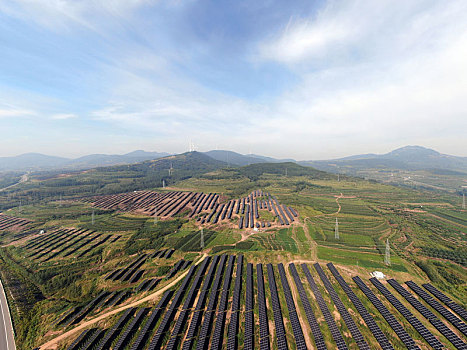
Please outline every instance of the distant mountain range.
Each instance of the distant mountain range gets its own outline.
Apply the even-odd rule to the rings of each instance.
[[[315,167],[320,170],[332,172],[356,173],[359,171],[368,169],[391,170],[429,170],[433,171],[440,170],[448,170],[452,173],[458,172],[461,173],[467,172],[467,157],[460,157],[442,154],[434,150],[418,146],[406,146],[381,155],[377,154],[369,154],[357,155],[338,159],[315,161],[302,161],[298,164]]]
[[[36,153],[29,153],[11,157],[0,157],[0,171],[35,171],[40,170],[63,169],[73,170],[95,168],[95,167],[137,163],[147,160],[151,160],[161,158],[171,154],[163,152],[147,152],[140,150],[121,155],[94,154],[81,157],[74,159],[52,156]]]
[[[243,166],[252,164],[293,162],[305,166],[310,166],[323,171],[356,174],[360,171],[368,169],[387,170],[395,169],[406,170],[419,170],[424,169],[436,171],[441,170],[462,174],[467,172],[467,157],[460,157],[442,154],[434,150],[418,146],[406,146],[384,154],[364,154],[329,160],[311,161],[296,161],[292,159],[279,159],[253,154],[243,155],[229,150],[213,150],[203,153],[211,158],[231,166]],[[73,170],[79,170],[105,166],[132,164],[166,157],[172,155],[165,152],[148,152],[140,150],[120,155],[93,154],[74,159],[51,156],[35,153],[30,153],[12,157],[0,157],[0,171],[32,171],[58,169]]]

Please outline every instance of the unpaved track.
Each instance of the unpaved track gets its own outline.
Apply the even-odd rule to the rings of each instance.
[[[55,349],[58,347],[58,343],[69,337],[74,334],[96,323],[101,320],[125,310],[132,307],[135,307],[143,303],[157,298],[163,294],[167,290],[173,287],[187,275],[189,270],[186,270],[176,279],[170,283],[154,293],[149,295],[144,298],[114,310],[110,311],[95,318],[85,322],[40,346],[39,349]],[[197,265],[202,262],[205,257],[209,256],[205,252],[202,257],[194,264]]]

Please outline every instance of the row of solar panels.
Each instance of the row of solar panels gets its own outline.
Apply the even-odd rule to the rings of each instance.
[[[176,349],[182,341],[181,348],[187,350],[195,347],[200,350],[207,348],[218,349],[222,348],[228,301],[236,257],[223,255],[205,259],[199,266],[192,266],[165,313],[171,294],[166,292],[163,298],[154,309],[132,345],[131,350],[143,349],[150,338],[149,349],[160,349],[167,338],[166,349]],[[280,290],[277,284],[273,265],[267,264],[267,274],[275,332],[274,339],[269,331],[265,287],[262,264],[256,264],[257,284],[257,299],[259,323],[259,341],[260,349],[269,349],[272,344],[279,349],[289,349],[279,296]],[[148,309],[128,309],[109,331],[87,331],[80,335],[70,349],[88,349],[87,344],[92,342],[92,348],[103,349],[116,340],[118,335],[123,332],[113,349],[117,348],[119,341],[128,344],[133,334],[125,336],[126,332],[136,333],[142,321],[137,318],[145,318]],[[419,349],[418,345],[392,313],[380,300],[361,278],[354,276],[353,280],[363,293],[379,312],[408,349]],[[333,265],[328,263],[329,270],[362,317],[367,326],[383,349],[394,349],[364,305]],[[375,287],[407,320],[434,349],[442,349],[446,347],[379,281],[373,277],[370,281]],[[425,317],[458,349],[466,349],[465,343],[413,295],[394,280],[387,282]],[[307,349],[296,307],[298,300],[294,300],[284,266],[280,263],[277,267],[296,348]],[[326,274],[318,263],[314,267],[332,301],[337,308],[358,347],[362,349],[370,349]],[[238,347],[238,329],[242,284],[243,256],[238,256],[230,322],[227,334],[227,347],[234,350]],[[301,268],[312,291],[338,349],[347,349],[348,347],[307,265],[302,263]],[[253,349],[255,342],[253,264],[247,264],[245,304],[244,349]],[[298,291],[317,349],[327,349],[324,338],[301,279],[295,266],[292,262],[289,269]],[[465,322],[445,308],[414,283],[410,281],[406,284],[462,332]],[[185,327],[192,309],[193,316],[186,332]],[[199,296],[196,306],[193,311],[193,304],[199,292]],[[172,324],[178,311],[179,315],[173,327]],[[137,315],[131,320],[133,315],[137,310]],[[80,347],[76,347],[76,343],[81,343]],[[184,299],[183,307],[179,307]]]

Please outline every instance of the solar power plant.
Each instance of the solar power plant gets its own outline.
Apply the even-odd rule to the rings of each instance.
[[[467,344],[461,339],[448,327],[432,312],[426,307],[417,299],[409,292],[404,288],[396,281],[393,279],[387,281],[400,294],[419,312],[442,334],[458,349],[467,349]]]
[[[322,296],[306,264],[301,265],[303,272],[304,272],[310,287],[318,303],[318,305],[323,315],[330,330],[332,336],[335,342],[338,349],[348,349],[348,348],[343,338],[341,333],[338,328],[337,325],[328,308],[325,301]]]
[[[217,303],[218,303],[218,296],[220,291],[220,287],[224,271],[225,263],[227,257],[224,253],[221,257],[219,265],[213,285],[210,292],[209,299],[207,307],[201,327],[201,329],[197,340],[197,344],[196,349],[201,350],[208,347],[209,342],[211,334],[210,334],[212,326],[213,319],[215,315]]]
[[[170,338],[166,347],[169,350],[176,349],[179,340],[183,335],[183,330],[186,324],[187,319],[195,299],[197,293],[203,279],[206,269],[210,262],[210,257],[207,257],[201,264],[198,270],[184,303],[173,330],[172,331]]]
[[[317,321],[309,300],[305,290],[299,276],[294,263],[290,263],[289,267],[300,297],[304,310],[314,338],[315,345],[318,350],[323,350],[327,349],[322,332]]]
[[[361,301],[346,282],[332,263],[328,263],[327,265],[329,269],[341,287],[347,295],[365,322],[367,326],[375,337],[382,349],[394,349],[387,338],[376,323],[372,315],[370,314]]]
[[[352,335],[352,337],[356,342],[360,350],[361,349],[369,349],[369,347],[355,323],[344,305],[325,274],[320,265],[317,262],[314,267],[318,273],[322,281],[332,300],[336,306],[344,321]]]
[[[218,255],[215,255],[210,266],[206,277],[201,288],[200,294],[196,305],[194,311],[182,348],[186,350],[191,349],[197,335],[199,325],[200,325],[204,312],[205,305],[206,301],[213,279],[218,264],[220,259]]]
[[[227,307],[229,293],[235,259],[235,255],[230,255],[229,258],[223,284],[222,291],[215,319],[216,320],[215,325],[214,332],[212,336],[211,344],[210,349],[219,349],[222,347]]]
[[[390,292],[384,285],[375,278],[371,278],[370,281],[407,320],[427,342],[429,345],[435,349],[441,349],[445,347],[415,316],[396,298]]]
[[[263,268],[262,264],[256,264],[257,280],[257,292],[259,323],[259,340],[260,350],[266,350],[270,349],[270,337],[268,321],[266,301],[265,287],[264,283]]]
[[[286,273],[284,267],[281,262],[278,266],[279,273],[282,286],[285,297],[288,310],[288,313],[294,335],[296,348],[300,350],[306,350],[307,348],[304,337],[302,329],[296,309],[292,294],[289,284],[287,280]]]
[[[253,291],[254,287],[253,282],[253,265],[250,263],[247,264],[246,283],[245,307],[244,336],[244,350],[252,350],[254,347],[254,296]],[[229,342],[230,346],[230,349],[236,349],[238,344],[232,344],[232,342]]]
[[[153,338],[150,343],[148,349],[154,350],[156,349],[160,349],[163,341],[170,327],[170,325],[176,314],[178,307],[182,300],[196,268],[197,266],[193,265],[186,276],[183,280],[182,284],[177,291],[170,305]]]
[[[135,316],[123,333],[118,339],[116,343],[113,348],[113,349],[118,350],[124,349],[125,347],[134,335],[142,321],[149,311],[149,309],[147,308],[141,308],[136,314]],[[163,296],[162,300],[165,300]]]
[[[110,349],[152,350],[157,349],[177,350],[206,349],[277,349],[286,350],[292,348],[303,350],[314,348],[319,350],[356,348],[363,349],[373,348],[371,340],[363,338],[363,321],[376,340],[380,349],[389,350],[394,348],[373,317],[332,263],[328,263],[329,276],[318,263],[312,265],[322,285],[318,285],[307,264],[301,263],[302,275],[298,272],[294,263],[290,263],[287,271],[283,263],[266,265],[266,277],[262,263],[257,264],[255,270],[252,263],[245,262],[244,255],[223,255],[207,256],[197,261],[181,259],[176,262],[172,270],[190,266],[173,286],[164,291],[153,308],[130,306],[123,307],[114,322],[81,331],[67,348],[76,350],[87,349],[99,350]],[[396,317],[402,317],[422,336],[416,341],[423,341],[433,349],[446,349],[445,345],[401,302],[376,277],[369,280],[397,311],[398,315],[392,313],[360,277],[354,275],[353,280],[407,349],[419,349],[419,344],[409,335],[413,330],[405,329]],[[164,281],[164,286],[171,281],[150,277],[131,289],[102,291],[85,306],[69,310],[55,323],[60,326],[76,325],[92,313],[124,302],[133,293],[142,293]],[[467,350],[465,342],[415,297],[392,278],[387,282],[435,327],[456,349]],[[425,302],[461,332],[465,323],[414,282],[408,280],[407,285]],[[153,253],[139,255],[125,267],[112,271],[103,277],[108,280],[114,278],[124,279],[128,272],[139,268]],[[345,295],[354,306],[358,314],[345,306]],[[171,252],[170,248],[157,253],[162,257]],[[343,335],[346,330],[340,330],[338,323],[347,327],[346,340]],[[319,317],[324,317],[325,325],[318,322]],[[331,283],[332,277],[337,281],[336,287]],[[324,335],[325,330],[330,332],[328,338]],[[339,285],[344,293],[338,294]],[[245,202],[254,201],[250,196]],[[321,314],[317,315],[315,310],[320,310]],[[258,318],[255,323],[256,309]]]
[[[282,316],[281,307],[278,294],[277,286],[275,280],[274,270],[272,264],[267,265],[268,280],[271,296],[271,301],[273,310],[274,320],[276,335],[277,348],[280,350],[288,349],[285,330]]]
[[[463,308],[463,307],[456,303],[450,298],[440,291],[435,287],[428,283],[427,284],[423,284],[422,286],[454,311],[466,321],[467,321],[467,310]]]
[[[135,342],[131,346],[131,350],[136,350],[144,347],[152,332],[157,323],[164,312],[166,307],[170,300],[173,294],[173,291],[166,291],[161,299],[157,305],[152,309],[151,313],[146,321],[144,325],[137,335]],[[128,331],[127,337],[128,339],[124,342],[128,342],[138,328],[144,317],[143,311],[141,311],[142,314],[139,319],[135,318],[132,324],[131,323],[132,328],[128,327],[127,331]],[[122,344],[122,348],[126,345]]]
[[[259,190],[255,190],[245,197],[238,199],[233,199],[224,203],[220,203],[221,197],[214,193],[204,194],[206,193],[175,191],[162,193],[151,191],[141,191],[112,195],[96,197],[86,200],[96,207],[104,209],[124,211],[151,216],[157,216],[163,219],[170,218],[188,210],[187,217],[192,218],[197,217],[199,224],[229,224],[232,217],[237,219],[236,228],[258,228],[271,227],[271,221],[266,225],[261,219],[260,209],[268,211],[277,219],[276,225],[287,226],[294,222],[298,214],[296,210],[280,203],[277,197]]]
[[[17,227],[22,228],[26,226],[31,223],[33,222],[27,219],[13,217],[0,213],[0,231],[8,229],[13,227]]]
[[[118,336],[137,308],[128,308],[124,313],[117,321],[117,323],[110,329],[106,333],[104,337],[97,347],[98,350],[104,350],[110,348],[111,344]]]
[[[236,275],[235,280],[235,284],[234,286],[230,320],[228,331],[227,350],[233,350],[237,349],[238,345],[238,333],[240,314],[240,303],[242,286],[243,270],[243,255],[239,255],[237,259]]]
[[[413,281],[409,281],[405,284],[410,288],[420,297],[447,320],[461,332],[467,337],[467,325],[463,321],[448,310],[438,302],[434,299],[425,291],[415,283]]]
[[[393,315],[367,286],[360,277],[356,276],[352,278],[353,280],[384,318],[389,325],[404,344],[409,350],[416,349],[420,349],[415,343],[413,339],[396,319]]]
[[[95,328],[90,328],[85,330],[73,341],[73,343],[66,349],[69,350],[77,350],[81,348],[85,343],[92,335],[97,329]]]

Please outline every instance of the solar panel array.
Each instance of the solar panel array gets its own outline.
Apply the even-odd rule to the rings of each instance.
[[[463,307],[456,303],[442,292],[430,284],[423,284],[422,286],[454,311],[466,321],[467,321],[467,311]]]
[[[143,348],[145,344],[149,338],[150,334],[160,318],[168,303],[173,295],[173,291],[166,291],[161,299],[157,305],[153,309],[151,314],[141,330],[138,335],[135,342],[131,345],[131,350],[137,350]],[[137,330],[140,322],[143,320],[141,315],[141,320],[135,319],[131,325],[130,330],[127,329],[128,335]],[[121,348],[122,350],[124,345],[123,344]]]
[[[328,308],[325,301],[322,296],[306,264],[302,264],[301,266],[304,273],[315,297],[318,303],[318,305],[328,325],[329,329],[338,349],[348,349],[348,348]]]
[[[415,283],[413,281],[409,281],[405,283],[410,288],[420,297],[428,304],[445,318],[461,332],[467,337],[467,325],[460,319],[448,310],[438,302],[434,299],[425,291]]]
[[[273,312],[276,335],[277,347],[280,350],[284,350],[288,349],[284,324],[281,309],[278,293],[277,286],[275,281],[274,270],[272,264],[267,264],[268,282],[271,295],[271,301]]]
[[[376,323],[374,319],[365,307],[361,301],[342,277],[332,263],[328,263],[327,265],[329,269],[351,301],[359,313],[362,317],[369,329],[375,337],[379,344],[383,350],[389,350],[394,349],[390,343],[387,338],[381,330]]]
[[[0,231],[8,229],[12,227],[18,227],[22,228],[27,225],[31,223],[32,221],[25,219],[8,216],[4,214],[0,213]]]
[[[257,278],[257,285],[259,318],[259,337],[260,350],[270,350],[270,338],[267,313],[266,298],[263,271],[263,264],[256,264]]]
[[[305,311],[306,316],[312,332],[317,350],[323,350],[327,349],[324,338],[319,326],[307,295],[294,264],[292,262],[289,267],[296,286]]]
[[[237,261],[236,275],[234,288],[233,293],[233,297],[231,309],[231,313],[229,326],[228,330],[227,349],[229,350],[233,350],[237,349],[238,342],[237,335],[239,325],[240,311],[240,303],[242,283],[243,263],[243,255],[239,255]]]
[[[207,257],[201,264],[200,268],[199,268],[191,287],[185,300],[181,311],[179,315],[166,347],[167,350],[172,350],[177,348],[178,342],[183,333],[186,321],[188,317],[196,296],[200,285],[203,279],[205,272],[210,261],[210,257]]]
[[[429,345],[435,349],[443,349],[444,345],[436,338],[434,336],[409,310],[380,282],[375,278],[371,278],[370,281],[386,298],[406,319],[417,331],[427,342]]]
[[[97,350],[104,350],[109,349],[111,344],[118,336],[127,322],[129,321],[136,309],[137,308],[128,308],[124,313],[118,320],[114,326],[108,331],[107,332],[101,342],[97,345]]]
[[[190,218],[197,217],[197,221],[202,225],[209,223],[215,224],[223,222],[229,224],[233,216],[238,218],[238,228],[271,227],[271,222],[260,221],[260,210],[266,210],[275,216],[279,225],[290,225],[298,215],[296,210],[280,203],[277,197],[261,190],[255,190],[245,197],[240,199],[233,199],[221,204],[221,197],[214,193],[204,194],[206,193],[176,191],[161,193],[150,191],[139,191],[91,198],[86,201],[91,202],[93,206],[106,209],[120,210],[164,218],[173,217],[188,210],[186,217]]]
[[[296,309],[291,290],[287,279],[286,274],[284,267],[281,262],[278,266],[279,274],[286,301],[290,321],[292,326],[292,330],[294,335],[296,347],[299,350],[306,350],[307,348],[302,330]]]
[[[318,286],[307,264],[301,264],[303,276],[299,274],[294,263],[289,263],[289,272],[295,283],[290,285],[285,267],[281,262],[277,266],[280,284],[276,282],[275,267],[271,264],[267,264],[268,295],[266,291],[262,264],[256,264],[258,319],[259,339],[255,340],[254,269],[250,262],[246,267],[245,310],[241,306],[244,256],[225,255],[208,257],[191,267],[175,291],[167,290],[153,309],[128,307],[109,329],[91,329],[83,331],[67,349],[72,350],[103,350],[144,349],[189,350],[220,349],[237,350],[243,344],[243,349],[251,350],[259,343],[259,350],[269,350],[272,346],[280,350],[288,350],[289,346],[298,350],[305,350],[311,347],[310,338],[304,338],[309,328],[300,322],[300,312],[306,315],[316,349],[323,350],[329,348],[348,349],[343,333],[355,348],[370,349],[371,340],[364,338],[352,315],[352,309],[346,307],[327,274],[318,263],[313,265],[322,284]],[[435,349],[446,349],[445,345],[415,317],[409,308],[395,297],[384,284],[372,277],[369,281],[389,302],[423,338],[429,346]],[[434,326],[457,349],[467,350],[467,344],[408,290],[392,279],[387,282]],[[332,263],[328,263],[329,270],[347,296],[383,350],[394,349],[369,312]],[[362,279],[355,275],[353,281],[383,317],[405,346],[411,350],[420,348],[403,326]],[[87,305],[80,309],[74,309],[63,316],[56,324],[78,323],[92,310],[97,310],[128,296],[129,290],[110,292],[103,291]],[[414,282],[408,280],[407,285],[425,302],[465,335],[465,323]],[[307,292],[308,286],[319,307],[335,344],[327,344],[319,324]],[[336,321],[340,316],[331,312],[334,308],[333,303],[350,332],[340,331]],[[142,282],[136,290],[144,290],[152,283],[161,279],[152,279]],[[289,322],[291,333],[287,336],[285,322]],[[273,315],[273,323],[269,324],[268,311]],[[294,301],[293,292],[295,287],[299,298]],[[331,302],[327,304],[324,295],[329,294]],[[443,302],[452,302],[441,295]],[[308,284],[301,282],[304,274]],[[240,327],[242,314],[244,318],[243,327]],[[117,275],[126,274],[123,268]],[[182,260],[178,265],[183,266],[187,263]],[[283,296],[285,305],[279,301]],[[297,308],[298,302],[304,308]]]
[[[343,319],[353,338],[356,342],[359,348],[362,349],[369,350],[369,347],[363,336],[350,315],[347,309],[344,305],[325,274],[320,265],[317,262],[314,267],[321,279],[333,302],[336,306]]]
[[[191,320],[185,340],[183,344],[182,349],[186,350],[191,349],[193,343],[195,339],[198,329],[200,323],[204,312],[205,303],[212,283],[214,274],[217,266],[219,262],[219,256],[214,256],[214,257],[202,286],[194,312],[193,316]]]
[[[209,342],[210,338],[210,332],[212,325],[212,323],[216,310],[220,284],[221,284],[224,267],[227,256],[222,254],[219,265],[219,267],[217,270],[215,279],[210,293],[207,307],[201,328],[196,349],[198,350],[202,350],[208,347]]]
[[[254,290],[253,281],[253,266],[250,262],[247,264],[246,287],[245,306],[245,310],[244,335],[244,350],[253,350],[254,346],[254,299],[253,288]]]
[[[222,346],[224,330],[226,315],[228,299],[229,294],[233,268],[235,260],[235,256],[231,255],[229,258],[227,267],[224,279],[222,291],[216,315],[216,321],[210,349],[219,350]]]
[[[409,292],[404,288],[396,281],[393,279],[391,279],[387,282],[397,291],[418,311],[442,334],[458,349],[467,349],[467,344],[463,341],[450,329],[435,315],[417,299]]]
[[[415,343],[413,339],[391,313],[376,296],[361,279],[360,277],[356,276],[352,278],[353,280],[385,319],[390,326],[408,349],[411,350],[416,349],[420,349]]]
[[[188,272],[181,285],[177,291],[171,303],[152,340],[148,348],[150,350],[160,349],[166,333],[169,329],[171,323],[174,318],[177,311],[178,307],[181,302],[183,298],[187,288],[192,278],[197,266],[193,265]]]

